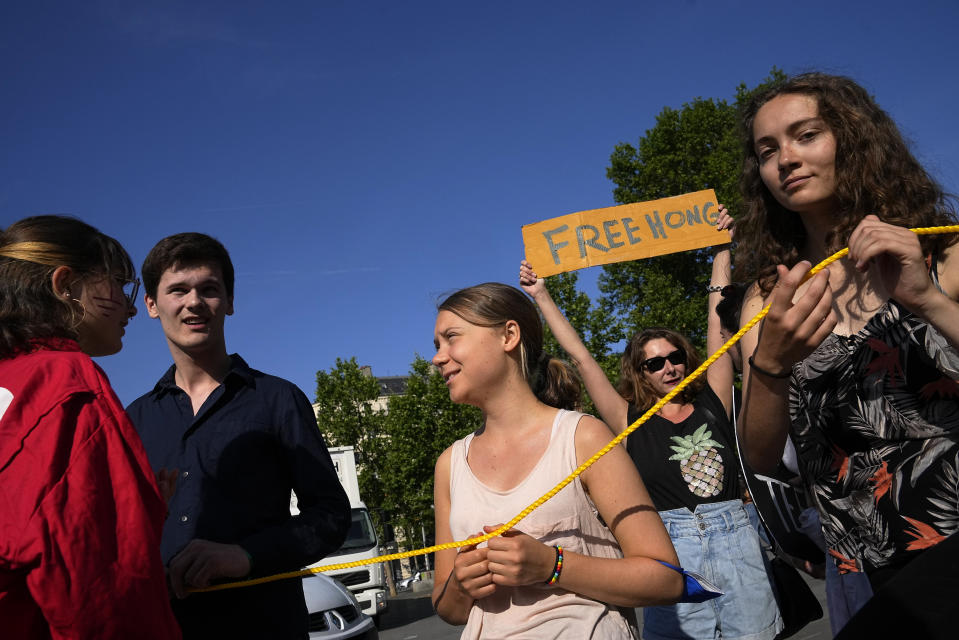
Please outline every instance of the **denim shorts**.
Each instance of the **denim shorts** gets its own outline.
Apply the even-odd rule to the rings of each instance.
[[[701,603],[682,603],[665,607],[647,607],[643,609],[643,637],[647,640],[671,640],[675,639],[772,640],[783,627],[766,567],[766,558],[760,547],[759,538],[740,500],[697,505],[694,513],[685,508],[659,512],[679,558],[681,567],[701,574],[725,592],[723,596]]]

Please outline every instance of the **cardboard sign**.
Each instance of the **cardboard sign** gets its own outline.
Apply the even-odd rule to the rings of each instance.
[[[633,260],[722,244],[731,242],[727,232],[717,232],[715,226],[719,215],[716,194],[711,189],[658,200],[579,212],[527,225],[522,227],[526,256],[539,276],[544,277],[591,266]]]

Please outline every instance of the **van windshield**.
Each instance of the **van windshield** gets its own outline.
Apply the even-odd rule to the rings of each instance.
[[[352,517],[351,525],[345,541],[339,550],[331,555],[338,555],[367,549],[376,546],[377,542],[376,534],[368,513],[365,509],[359,508],[354,508],[351,513]]]

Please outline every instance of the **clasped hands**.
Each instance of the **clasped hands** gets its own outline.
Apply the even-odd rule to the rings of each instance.
[[[490,596],[501,586],[518,586],[546,582],[551,577],[555,563],[556,553],[553,547],[543,544],[530,536],[515,529],[509,529],[501,535],[490,539],[482,549],[476,545],[467,545],[461,548],[454,561],[453,573],[461,589],[477,600]],[[474,535],[480,536],[494,531],[504,525],[484,526],[484,530]]]

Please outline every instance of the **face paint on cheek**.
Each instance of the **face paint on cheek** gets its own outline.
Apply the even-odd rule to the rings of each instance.
[[[112,298],[108,298],[97,296],[92,296],[92,298],[95,302],[97,307],[101,308],[103,317],[108,317],[114,313],[123,303],[123,301]]]

